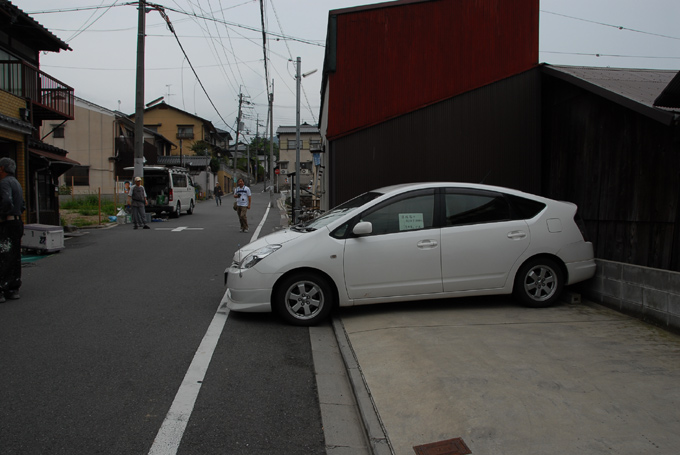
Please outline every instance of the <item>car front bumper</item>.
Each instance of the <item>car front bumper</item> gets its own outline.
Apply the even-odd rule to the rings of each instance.
[[[225,300],[229,309],[238,312],[272,312],[271,304],[272,290],[275,280],[275,276],[258,273],[251,270],[240,270],[235,267],[230,267],[225,274],[227,289]]]

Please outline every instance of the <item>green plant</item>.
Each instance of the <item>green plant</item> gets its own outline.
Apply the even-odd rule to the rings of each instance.
[[[87,216],[97,215],[99,212],[99,199],[97,195],[89,194],[91,195],[80,196],[60,203],[60,209],[73,210],[82,215]],[[101,211],[102,215],[115,215],[117,211],[114,202],[107,200],[101,200]]]

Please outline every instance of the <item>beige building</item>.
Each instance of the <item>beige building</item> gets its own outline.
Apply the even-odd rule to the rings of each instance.
[[[59,179],[59,186],[65,185],[72,188],[72,195],[94,194],[113,195],[115,187],[121,193],[125,180],[131,180],[131,173],[123,169],[134,165],[134,122],[122,113],[104,108],[81,98],[75,97],[74,119],[66,122],[45,122],[42,127],[41,134],[45,143],[69,151],[69,156],[80,164],[65,172]],[[151,165],[156,164],[158,155],[169,154],[174,144],[153,131],[145,129],[144,157],[147,164]]]
[[[204,141],[210,144],[220,152],[224,145],[224,131],[217,130],[211,122],[207,120],[174,107],[163,101],[148,108],[144,112],[144,127],[158,133],[174,142],[178,145],[170,151],[170,155],[195,155],[191,148],[195,142]],[[227,133],[227,144],[231,136]],[[134,114],[129,117],[134,120]]]
[[[313,183],[315,188],[319,189],[318,167],[314,165],[314,159],[312,150],[320,150],[322,145],[320,132],[318,127],[305,123],[300,126],[300,184],[306,186],[310,183]],[[281,126],[277,128],[277,137],[279,141],[279,159],[277,165],[280,171],[277,181],[279,188],[284,190],[289,188],[293,180],[287,176],[296,172],[296,126]]]
[[[112,194],[115,182],[114,173],[114,165],[115,149],[114,145],[116,116],[114,112],[79,98],[75,97],[75,105],[74,120],[66,122],[47,122],[42,126],[41,133],[44,142],[69,151],[69,157],[81,164],[60,177],[60,185],[69,185],[74,184],[73,194],[84,194],[97,193],[100,189],[103,194]]]

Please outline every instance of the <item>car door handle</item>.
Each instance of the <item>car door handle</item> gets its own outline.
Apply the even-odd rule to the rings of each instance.
[[[523,239],[527,237],[527,234],[523,231],[512,231],[507,234],[507,237],[512,240],[519,240]]]
[[[421,249],[432,249],[437,247],[438,246],[438,242],[434,240],[423,240],[419,242],[418,241],[417,247]]]

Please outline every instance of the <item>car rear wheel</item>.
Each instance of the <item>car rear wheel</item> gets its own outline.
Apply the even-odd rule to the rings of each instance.
[[[187,214],[189,215],[193,214],[194,208],[194,204],[193,200],[191,201],[190,202],[190,206],[188,210],[187,209]]]
[[[325,279],[315,274],[305,273],[297,273],[285,279],[277,288],[273,301],[274,310],[288,323],[300,326],[313,326],[327,318],[334,303],[334,297],[330,286]]]
[[[171,213],[171,217],[173,218],[177,218],[180,217],[181,211],[181,205],[179,201],[178,201],[176,205],[175,210]]]
[[[515,279],[514,294],[525,306],[536,308],[547,307],[552,305],[557,302],[562,292],[564,285],[564,275],[560,267],[557,262],[549,258],[537,258],[529,261],[520,268]]]

